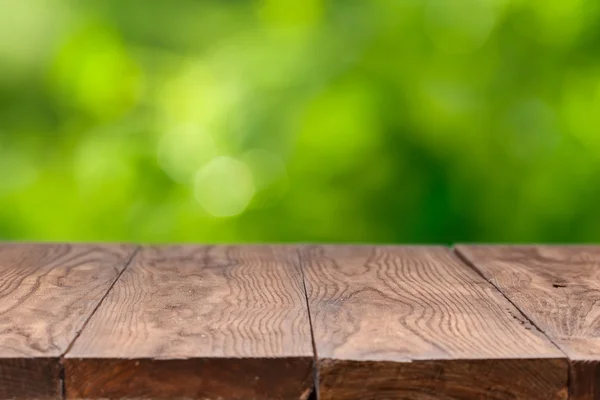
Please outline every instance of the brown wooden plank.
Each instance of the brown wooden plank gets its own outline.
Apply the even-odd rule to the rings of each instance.
[[[62,398],[62,389],[60,359],[133,254],[135,247],[118,245],[16,244],[0,244],[0,399],[15,398]]]
[[[570,397],[577,400],[600,399],[600,247],[578,246],[457,246],[457,251],[474,265],[480,272],[512,301],[538,327],[566,353],[571,362]]]
[[[143,248],[107,297],[65,359],[66,394],[68,398],[147,398],[244,399],[306,399],[313,388],[313,356],[309,321],[300,269],[293,250],[271,246],[171,246]]]
[[[547,400],[567,398],[567,362],[562,353],[538,331],[492,286],[470,268],[459,262],[449,250],[440,247],[350,246],[310,246],[301,250],[318,361],[320,400],[373,399],[512,399]]]

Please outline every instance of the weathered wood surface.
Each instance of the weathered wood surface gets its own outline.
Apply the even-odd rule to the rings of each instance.
[[[570,398],[574,400],[600,399],[600,247],[584,246],[457,246],[457,251],[513,302],[538,327],[566,353],[571,363]]]
[[[460,263],[447,249],[435,247],[310,246],[302,249],[301,257],[304,269],[315,344],[318,358],[320,400],[409,399],[421,400],[448,399],[512,399],[547,400],[567,398],[568,363],[561,352],[520,314],[518,310],[472,269]]]
[[[188,398],[220,400],[307,399],[314,387],[311,324],[317,353],[318,383],[321,400],[388,399],[442,400],[493,399],[600,399],[600,246],[457,246],[456,255],[443,247],[357,246],[149,246],[137,251],[135,246],[80,244],[6,244],[0,244],[0,399],[101,398]]]
[[[135,247],[118,245],[60,244],[0,244],[0,399],[19,398],[62,398],[61,368],[60,358],[69,347],[133,254]]]
[[[65,358],[65,382],[67,398],[181,398],[238,400],[307,399],[313,387],[313,355],[309,319],[296,250],[283,247],[256,246],[172,246],[143,248],[125,271]]]

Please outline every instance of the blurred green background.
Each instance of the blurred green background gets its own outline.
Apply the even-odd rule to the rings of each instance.
[[[1,239],[170,242],[285,242],[289,241],[449,243],[463,241],[500,242],[591,242],[600,240],[600,3],[596,0],[306,0],[220,1],[108,0],[0,0],[0,235]]]

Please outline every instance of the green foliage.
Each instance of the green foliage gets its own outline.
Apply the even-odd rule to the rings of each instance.
[[[318,0],[208,1],[110,0],[85,2],[70,0],[0,0],[0,239],[222,242],[226,241],[429,242],[485,241],[576,242],[600,240],[600,2],[589,0],[554,1],[496,0]]]

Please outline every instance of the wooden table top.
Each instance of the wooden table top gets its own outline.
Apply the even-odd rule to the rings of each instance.
[[[461,246],[283,245],[185,245],[141,246],[125,244],[4,243],[0,245],[0,399],[145,399],[276,400],[453,399],[600,400],[600,246]]]

